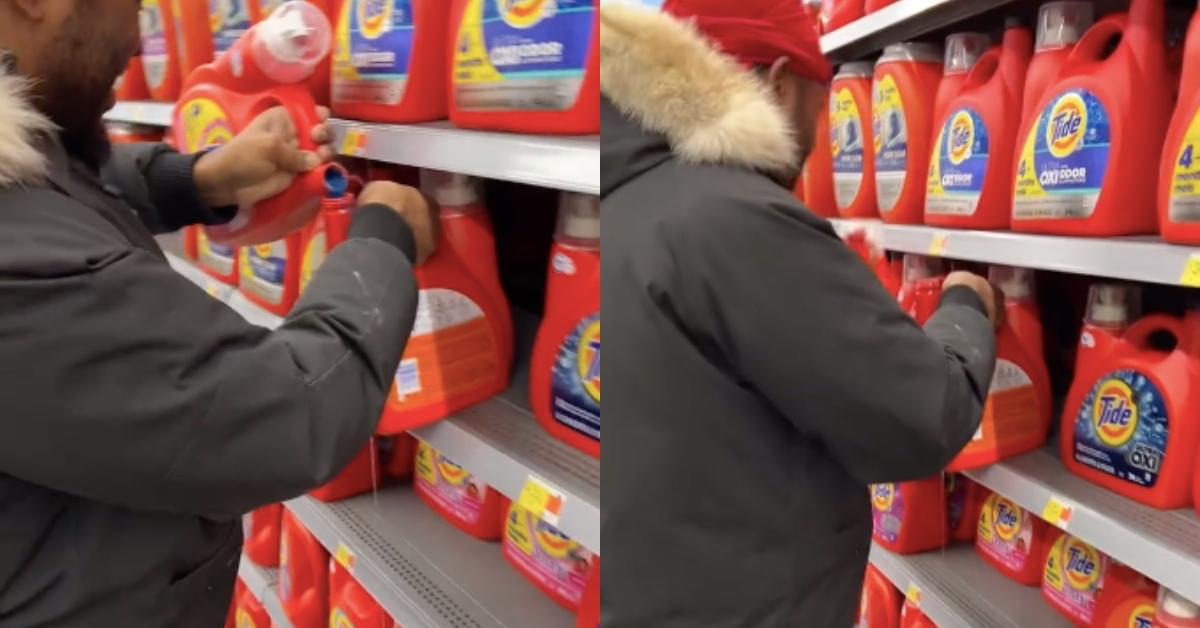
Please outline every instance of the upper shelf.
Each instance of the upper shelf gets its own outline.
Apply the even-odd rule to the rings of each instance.
[[[835,229],[841,234],[858,229],[864,229],[886,250],[937,256],[970,261],[983,262],[1102,277],[1194,287],[1200,287],[1200,248],[1167,244],[1155,237],[1085,238],[1033,235],[1013,232],[960,230],[921,226],[889,225],[876,220],[854,220],[832,219]]]
[[[883,49],[888,44],[907,40],[944,27],[971,16],[976,15],[1006,4],[1011,0],[900,0],[821,37],[820,44],[823,52],[838,61],[852,60]]]

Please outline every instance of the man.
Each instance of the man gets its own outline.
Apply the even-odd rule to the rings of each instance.
[[[301,494],[327,481],[369,442],[413,321],[418,297],[412,268],[433,250],[435,217],[418,192],[390,183],[364,190],[348,241],[334,250],[277,332],[254,327],[171,270],[150,232],[229,221],[239,209],[280,191],[299,173],[331,157],[327,145],[314,154],[297,150],[296,134],[311,132],[318,143],[329,142],[326,128],[295,129],[280,109],[265,113],[230,144],[195,159],[154,145],[109,151],[102,139],[101,113],[112,105],[111,85],[138,46],[138,0],[0,0],[0,247],[0,627],[215,627],[222,624],[231,596],[242,541],[239,516],[253,508]]]
[[[811,24],[797,0],[666,0],[662,14],[608,3],[601,11],[603,289],[606,342],[606,413],[615,422],[606,433],[602,525],[605,547],[602,625],[609,627],[845,627],[854,624],[871,532],[867,484],[923,478],[937,473],[973,436],[993,371],[996,294],[982,278],[961,272],[948,278],[940,308],[922,331],[902,312],[860,260],[839,241],[827,222],[809,213],[789,193],[809,147],[830,72]]]

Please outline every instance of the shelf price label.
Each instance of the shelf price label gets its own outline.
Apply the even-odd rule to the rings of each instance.
[[[1189,256],[1179,280],[1179,285],[1187,287],[1200,287],[1200,253],[1194,253]]]
[[[922,592],[919,586],[914,582],[910,582],[905,592],[905,599],[914,606],[920,608],[922,597]]]
[[[334,553],[334,558],[336,562],[349,572],[353,574],[356,560],[354,553],[343,543],[339,541]]]
[[[1042,511],[1041,518],[1045,521],[1065,531],[1066,531],[1072,516],[1073,508],[1062,500],[1055,496],[1051,496]]]
[[[349,128],[343,138],[338,152],[343,155],[361,157],[365,155],[368,136],[366,132],[362,129],[356,128]]]
[[[531,475],[527,479],[520,493],[517,505],[553,526],[557,527],[559,518],[565,501],[561,491],[553,487],[544,481]]]
[[[945,232],[935,232],[931,239],[928,250],[928,254],[932,256],[944,256],[947,248],[949,234]]]

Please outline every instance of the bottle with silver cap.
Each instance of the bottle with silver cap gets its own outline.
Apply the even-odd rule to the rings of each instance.
[[[1135,285],[1114,283],[1096,283],[1089,288],[1088,301],[1076,359],[1077,371],[1088,355],[1105,353],[1112,344],[1118,340],[1123,332],[1140,313],[1140,291]]]
[[[871,79],[874,69],[870,62],[854,62],[841,65],[832,81],[829,114],[832,166],[836,205],[843,218],[865,218],[878,216],[875,194],[874,139],[870,123],[871,103]]]
[[[880,214],[886,222],[897,224],[918,224],[922,222],[929,157],[932,150],[933,119],[931,113],[935,91],[942,75],[940,50],[932,44],[910,42],[888,45],[876,63],[872,85],[873,155],[874,159],[876,200]]]
[[[940,129],[950,100],[959,92],[967,73],[989,47],[990,39],[985,33],[963,32],[949,35],[945,41],[943,77],[938,87],[933,109],[935,129]]]
[[[1023,122],[1021,127],[1023,131],[1037,113],[1036,108],[1076,43],[1093,22],[1093,8],[1090,2],[1070,0],[1045,3],[1040,9],[1036,33],[1035,54],[1031,60],[1027,73],[1023,97]]]

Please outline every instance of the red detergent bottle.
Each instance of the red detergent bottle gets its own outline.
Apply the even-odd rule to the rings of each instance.
[[[151,97],[157,101],[174,103],[178,96],[182,79],[176,39],[175,26],[171,10],[171,0],[142,0],[139,20],[142,48],[141,58],[146,85]]]
[[[1079,236],[1107,236],[1157,232],[1157,215],[1148,200],[1154,198],[1159,162],[1168,123],[1170,90],[1165,60],[1164,0],[1131,0],[1129,13],[1110,14],[1097,21],[1082,37],[1063,64],[1055,80],[1039,99],[1027,128],[1019,134],[1011,228],[1022,231]],[[1115,36],[1121,38],[1114,51],[1107,51]]]
[[[899,224],[920,224],[923,219],[926,184],[934,123],[931,115],[935,93],[942,75],[942,61],[940,52],[934,45],[919,43],[902,43],[887,46],[875,66],[872,88],[873,152],[876,197],[879,214],[885,222]]]
[[[938,133],[928,171],[925,223],[933,226],[981,229],[1003,229],[1008,227],[1011,215],[1012,186],[1011,182],[1013,149],[1020,119],[1020,104],[1026,70],[1032,51],[1032,36],[1028,29],[1011,25],[1005,30],[1002,43],[989,49],[968,73],[957,94],[947,105],[945,117],[935,123]]]
[[[591,574],[593,559],[593,554],[553,526],[512,502],[509,506],[505,520],[502,548],[504,557],[517,572],[521,574],[553,601],[572,612],[578,612]]]
[[[330,104],[331,60],[332,55],[322,61],[307,81],[314,98],[318,104],[326,106]],[[252,24],[256,24],[266,19],[282,4],[284,0],[246,0]],[[341,5],[345,0],[306,0],[316,6],[326,15],[331,24],[336,24]]]
[[[500,538],[502,524],[501,495],[467,471],[422,441],[417,444],[414,468],[414,490],[424,503],[457,528],[467,534],[483,540],[495,540]]]
[[[1050,606],[1080,628],[1089,628],[1097,617],[1096,610],[1097,597],[1105,582],[1105,576],[1110,564],[1108,557],[1086,543],[1065,533],[1059,533],[1046,557],[1041,593]]]
[[[339,501],[357,495],[369,492],[378,485],[381,477],[380,460],[377,454],[375,442],[373,438],[332,480],[308,493],[311,497],[326,502]]]
[[[390,435],[418,428],[444,418],[496,395],[507,387],[512,358],[512,330],[510,313],[495,271],[495,241],[486,212],[469,200],[471,193],[457,188],[456,198],[441,211],[442,239],[435,253],[415,271],[420,291],[415,325],[398,368],[377,433]],[[446,193],[443,185],[435,185],[428,193],[433,196]]]
[[[989,491],[963,474],[953,473],[945,473],[947,500],[947,522],[950,540],[956,542],[975,542],[982,508],[989,496]]]
[[[171,0],[171,11],[178,50],[181,82],[186,83],[189,75],[198,68],[213,61],[214,57],[213,39],[214,31],[213,13],[209,10],[215,8],[206,0]]]
[[[598,0],[558,0],[554,4],[543,2],[490,2],[483,0],[451,0],[449,49],[450,69],[450,121],[458,127],[525,133],[580,135],[599,134],[599,41]]]
[[[838,216],[833,183],[832,158],[830,151],[830,134],[828,104],[828,97],[818,116],[816,130],[813,135],[814,146],[803,166],[800,185],[803,190],[803,200],[806,207],[815,214],[828,218]]]
[[[946,39],[942,77],[936,92],[932,113],[932,119],[935,126],[931,135],[934,140],[941,130],[940,125],[944,118],[950,103],[959,93],[968,73],[991,44],[987,34],[968,32],[950,34]]]
[[[996,346],[997,360],[980,426],[971,440],[947,467],[948,472],[979,468],[1041,447],[1046,441],[1052,424],[1050,380],[1044,357],[1040,318],[1034,297],[1032,269],[992,266],[989,270],[989,280],[1002,289],[1005,296],[1005,322],[997,331]]]
[[[240,628],[269,628],[273,625],[270,617],[262,603],[239,579],[235,597],[235,627]]]
[[[941,294],[941,286],[946,274],[945,264],[942,259],[912,254],[904,254],[902,261],[902,279],[897,296],[900,307],[912,317],[919,325],[923,325],[936,310]]]
[[[330,555],[321,544],[290,511],[285,509],[283,516],[278,592],[285,613],[295,628],[325,628],[328,624],[329,587],[328,566]]]
[[[328,628],[399,628],[399,626],[378,603],[336,559],[330,559],[329,567],[330,612],[328,622]]]
[[[1130,324],[1140,313],[1140,291],[1135,285],[1111,283],[1098,283],[1089,286],[1088,301],[1075,360],[1075,379],[1091,380],[1100,375],[1092,370],[1101,367],[1101,356],[1106,356]]]
[[[356,198],[362,187],[362,181],[352,175],[347,181],[346,191],[338,195],[337,185],[327,191],[327,196],[321,201],[320,210],[303,239],[303,255],[300,266],[299,283],[299,291],[302,293],[328,255],[337,245],[346,240],[356,207]]]
[[[555,438],[593,457],[600,457],[601,338],[600,293],[600,219],[599,198],[587,195],[564,193],[559,211],[557,231],[552,249],[543,319],[534,344],[531,366],[529,395],[531,409],[541,426]]]
[[[576,628],[599,628],[601,604],[601,575],[600,555],[594,555],[592,563],[591,574],[588,580],[583,599],[576,617]]]
[[[160,128],[121,123],[105,123],[106,133],[110,142],[114,144],[148,143],[161,142],[163,137],[163,132]]]
[[[1183,67],[1179,84],[1179,95],[1163,147],[1157,197],[1158,216],[1163,238],[1169,242],[1193,245],[1200,244],[1200,154],[1200,89],[1200,12],[1195,12],[1191,18],[1183,51]]]
[[[1154,628],[1200,628],[1200,606],[1164,587],[1160,587],[1158,602],[1155,611]]]
[[[910,601],[906,601],[902,607],[899,626],[902,628],[938,628],[917,606]]]
[[[243,516],[243,533],[244,539],[243,554],[254,563],[264,567],[275,567],[279,565],[281,529],[284,505],[276,503],[261,507]]]
[[[1092,624],[1098,628],[1152,628],[1155,619],[1156,599],[1158,595],[1158,585],[1133,569],[1112,560],[1106,573],[1104,584],[1097,596],[1095,616]]]
[[[406,433],[393,436],[376,438],[380,470],[383,477],[392,480],[402,480],[410,478],[413,474],[413,464],[416,447],[415,439]]]
[[[445,0],[345,0],[338,17],[333,59],[332,108],[334,115],[359,120],[396,123],[411,123],[445,119],[448,112],[446,83],[449,48],[447,41],[451,3]]]
[[[901,608],[904,599],[897,588],[873,565],[868,564],[865,575],[861,599],[857,628],[895,628],[899,625]]]
[[[867,14],[873,13],[895,2],[897,0],[865,0],[864,5],[864,13]]]
[[[318,123],[316,104],[307,86],[303,84],[326,56],[329,48],[330,30],[328,21],[317,7],[301,0],[284,3],[267,19],[252,28],[231,48],[214,62],[198,69],[189,76],[173,118],[177,138],[182,146],[211,146],[215,139],[229,138],[249,124],[262,112],[272,107],[283,106],[297,129],[310,129]],[[345,185],[346,172],[340,165],[325,164],[298,176],[286,191],[257,203],[252,211],[241,212],[227,225],[207,228],[211,239],[234,246],[254,245],[279,240],[310,222],[331,188]],[[298,133],[299,148],[310,151],[316,148],[308,132]]]
[[[823,32],[828,33],[834,31],[864,16],[864,0],[822,0],[820,18]]]
[[[845,218],[869,218],[878,216],[875,191],[874,146],[873,130],[870,123],[872,65],[868,62],[853,62],[840,65],[832,81],[829,105],[829,131],[835,201],[839,214]]]
[[[141,56],[134,56],[130,61],[124,73],[119,77],[114,85],[115,96],[118,101],[137,101],[148,100],[150,96],[145,77]]]
[[[1028,68],[1022,99],[1022,116],[1019,128],[1024,133],[1028,127],[1029,121],[1037,112],[1036,107],[1047,89],[1051,86],[1075,44],[1093,22],[1093,9],[1090,2],[1064,0],[1045,3],[1040,7],[1036,34],[1035,51]]]
[[[1041,519],[998,494],[992,494],[988,498],[980,512],[976,542],[976,552],[998,571],[1012,580],[1027,586],[1037,586],[1043,579],[1046,556],[1053,542],[1055,529]]]
[[[948,541],[946,496],[941,474],[927,479],[898,483],[883,483],[870,486],[873,514],[873,540],[884,548],[899,554],[917,553],[944,547]]]
[[[1139,319],[1104,353],[1088,352],[1089,365],[1076,369],[1086,377],[1075,377],[1063,409],[1060,453],[1065,466],[1074,474],[1138,502],[1159,509],[1176,509],[1190,504],[1197,445],[1200,439],[1200,382],[1200,311],[1192,310],[1182,319],[1164,314],[1152,314]],[[1151,342],[1157,337],[1174,341],[1174,348],[1167,350]]]

